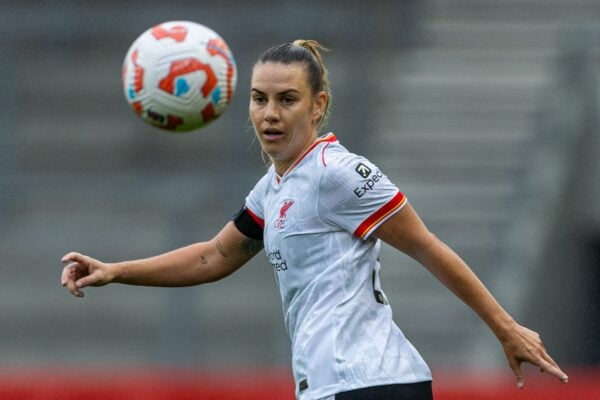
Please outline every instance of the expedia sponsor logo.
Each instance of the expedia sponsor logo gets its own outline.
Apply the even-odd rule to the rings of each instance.
[[[270,252],[267,255],[270,263],[277,272],[284,271],[286,271],[288,268],[286,261],[283,259],[279,250],[274,251]]]
[[[368,178],[372,171],[369,167],[362,163],[359,163],[355,169],[355,170],[361,177],[365,179]]]
[[[369,178],[364,181],[362,185],[354,189],[354,193],[358,198],[362,197],[370,191],[374,189],[376,185],[384,176],[382,172],[377,169]]]

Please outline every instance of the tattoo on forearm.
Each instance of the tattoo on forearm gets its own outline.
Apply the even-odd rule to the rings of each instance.
[[[220,253],[224,258],[227,258],[227,255],[225,251],[224,247],[221,242],[217,242],[216,246]]]
[[[253,256],[263,249],[264,246],[263,241],[248,238],[242,242],[240,248],[235,251],[240,251],[246,255]],[[227,252],[226,252],[225,248],[221,242],[217,242],[216,246],[219,252],[223,258],[227,258],[228,256]],[[205,263],[205,258],[203,257],[201,262]]]
[[[244,252],[249,255],[253,255],[257,254],[260,250],[262,250],[264,245],[263,241],[252,239],[248,239],[243,242],[242,247]]]
[[[206,257],[205,256],[201,256],[201,263],[204,264],[208,264],[208,261]]]

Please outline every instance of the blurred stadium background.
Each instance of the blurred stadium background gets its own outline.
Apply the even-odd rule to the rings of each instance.
[[[244,197],[265,170],[247,118],[247,95],[251,67],[259,53],[270,46],[300,38],[315,38],[333,50],[327,56],[335,96],[329,127],[349,149],[369,156],[401,187],[431,229],[462,255],[514,317],[541,333],[549,351],[572,377],[566,387],[531,370],[528,390],[516,391],[498,343],[477,317],[415,263],[386,247],[383,252],[384,286],[400,326],[434,369],[438,398],[600,399],[600,206],[600,3],[596,0],[264,1],[181,1],[1,0],[0,5],[0,313],[0,399],[96,399],[293,399],[287,338],[283,328],[279,297],[269,265],[261,255],[232,277],[212,285],[181,289],[137,288],[116,285],[87,291],[83,301],[70,296],[59,284],[60,256],[73,249],[107,261],[144,257],[210,237],[241,207]],[[172,136],[140,122],[126,104],[121,87],[121,65],[128,46],[143,31],[156,23],[177,19],[193,20],[208,25],[225,37],[236,57],[240,77],[234,101],[224,116],[201,132]]]

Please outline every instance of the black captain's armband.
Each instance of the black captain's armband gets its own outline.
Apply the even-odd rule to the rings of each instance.
[[[252,217],[248,212],[244,206],[240,211],[233,216],[232,220],[237,229],[243,234],[249,238],[262,241],[263,239],[263,228]]]

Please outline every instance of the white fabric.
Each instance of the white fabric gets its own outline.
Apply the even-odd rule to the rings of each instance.
[[[378,256],[381,242],[369,236],[377,227],[405,204],[404,196],[374,165],[364,158],[350,153],[330,134],[317,140],[311,149],[280,179],[272,167],[246,198],[246,209],[264,223],[264,242],[266,255],[273,268],[282,298],[285,325],[292,342],[293,367],[297,398],[301,400],[319,399],[341,392],[363,387],[396,383],[413,383],[432,379],[429,368],[392,320],[392,312],[382,292],[378,302],[374,290],[380,291]]]

